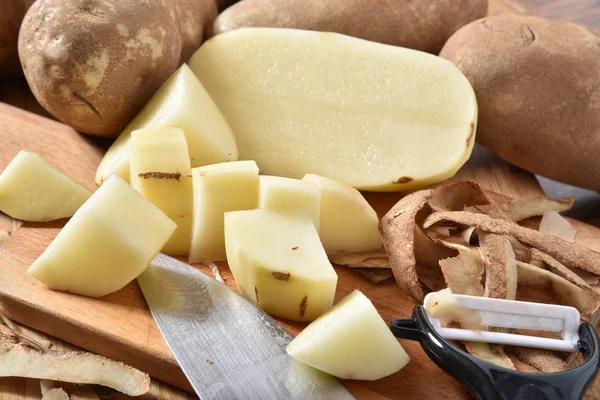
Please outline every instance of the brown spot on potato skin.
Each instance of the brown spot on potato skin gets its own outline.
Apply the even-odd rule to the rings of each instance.
[[[393,182],[396,184],[405,184],[410,182],[414,179],[413,178],[406,176],[404,176],[399,178],[395,181]]]
[[[102,120],[102,116],[98,110],[94,107],[92,103],[91,103],[85,98],[79,94],[75,92],[72,92],[73,97],[85,104],[90,110],[90,111],[96,115]]]
[[[259,296],[257,287],[255,286],[254,290],[255,290],[256,303],[258,304],[259,302]]]
[[[181,173],[175,173],[155,172],[143,172],[145,173],[140,173],[137,175],[141,178],[146,179],[174,179],[178,181],[179,181],[181,177]]]
[[[468,149],[471,145],[475,134],[475,126],[473,122],[470,125],[470,132],[466,140],[466,146]]]
[[[300,315],[300,317],[304,317],[305,313],[306,313],[307,303],[307,296],[305,296],[302,300],[299,307]]]
[[[291,275],[289,274],[291,273],[273,272],[272,274],[275,279],[283,281],[289,281]]]
[[[524,24],[521,29],[523,39],[523,43],[524,43],[526,47],[534,43],[536,39],[536,36],[534,32],[528,24]]]

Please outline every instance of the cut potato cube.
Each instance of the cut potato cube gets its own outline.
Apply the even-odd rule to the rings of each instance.
[[[320,202],[321,194],[318,187],[310,182],[295,179],[272,176],[259,176],[259,208],[280,212],[290,215],[298,215],[302,217],[308,216],[313,222],[318,233],[320,224]]]
[[[192,169],[194,194],[192,243],[190,250],[189,262],[212,261],[226,260],[224,229],[224,214],[229,211],[246,210],[257,208],[258,204],[259,171],[255,161],[240,161],[216,164]]]
[[[85,188],[70,178],[61,171],[35,154],[21,150],[17,155],[0,175],[0,211],[16,219],[27,221],[42,222],[71,217],[91,195],[91,191]]]
[[[217,35],[203,44],[191,58],[189,64],[228,121],[236,138],[241,159],[255,159],[263,174],[299,178],[308,173],[320,174],[363,190],[386,191],[412,190],[424,187],[451,177],[469,158],[474,144],[477,118],[477,104],[474,91],[467,79],[455,65],[448,61],[427,53],[368,41],[338,34],[288,29],[258,28],[241,28]]]
[[[191,164],[194,167],[238,159],[238,153],[235,140],[228,124],[219,110],[202,85],[194,75],[188,66],[184,64],[172,75],[154,95],[142,110],[125,129],[109,149],[100,164],[96,173],[96,182],[99,186],[114,172],[127,181],[130,177],[130,146],[131,132],[143,128],[173,126],[182,128],[186,136]]]
[[[260,209],[256,210],[231,212],[225,213],[225,238],[229,265],[241,293],[271,315],[297,321],[312,321],[332,307],[337,281],[337,274],[328,260],[312,221],[308,218],[299,218],[271,211]]]
[[[121,289],[145,270],[176,229],[176,224],[154,205],[116,175],[105,182],[76,213],[37,260],[30,267],[27,272],[50,288],[92,297],[100,297]]]
[[[375,380],[394,374],[405,366],[411,359],[394,336],[369,299],[356,289],[328,312],[306,327],[287,347],[287,352],[296,359],[315,368],[342,379]]]
[[[327,178],[312,174],[306,174],[302,180],[316,185],[321,190],[320,231],[320,237],[327,254],[332,254],[339,251],[352,252],[360,252],[380,249],[383,246],[378,228],[379,220],[375,211],[364,198],[359,191],[343,183]]]
[[[182,129],[173,127],[162,128],[148,128],[132,132],[131,145],[131,164],[130,169],[131,175],[130,182],[133,187],[162,211],[173,221],[177,224],[177,229],[162,250],[165,254],[174,255],[188,255],[191,241],[193,197],[192,177],[187,145],[185,135]]]

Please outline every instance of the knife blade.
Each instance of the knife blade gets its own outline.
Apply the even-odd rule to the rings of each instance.
[[[138,280],[155,321],[165,340],[196,393],[202,400],[217,399],[337,399],[342,400],[354,398],[339,382],[329,375],[298,362],[286,353],[285,348],[293,337],[276,321],[252,303],[239,295],[230,288],[189,265],[169,256],[159,254]]]

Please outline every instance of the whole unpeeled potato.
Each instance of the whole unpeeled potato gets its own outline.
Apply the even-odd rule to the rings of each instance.
[[[38,0],[28,12],[23,22],[19,39],[19,54],[25,75],[34,94],[43,107],[57,118],[83,132],[94,135],[111,137],[119,134],[168,77],[200,46],[217,13],[216,1],[209,0]]]
[[[440,55],[456,64],[469,80],[475,90],[479,107],[479,123],[477,133],[477,141],[504,159],[526,170],[575,185],[600,191],[600,32],[577,24],[528,16],[499,16],[479,20],[462,28],[448,40]]]
[[[437,54],[449,37],[463,25],[487,15],[488,0],[469,0],[465,1],[447,0],[424,0],[416,1],[394,0],[245,0],[230,7],[220,14],[214,24],[214,33],[217,34],[243,27],[267,27],[290,28],[340,33],[372,41],[415,49]]]
[[[23,18],[28,9],[35,0],[5,0],[0,2],[0,79],[8,78],[20,75],[23,75],[19,61],[17,48],[19,29]]]

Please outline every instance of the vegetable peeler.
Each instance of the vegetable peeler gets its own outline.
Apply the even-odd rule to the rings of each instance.
[[[562,339],[553,339],[509,333],[442,327],[439,319],[428,315],[425,306],[417,304],[410,319],[393,319],[390,325],[393,334],[399,338],[419,341],[426,354],[441,368],[463,384],[476,399],[487,400],[562,400],[581,399],[600,368],[600,351],[598,337],[592,325],[585,323],[579,324],[579,311],[571,307],[452,294],[448,291],[445,297],[449,295],[452,302],[479,313],[482,326],[562,332]],[[584,360],[578,367],[555,373],[527,373],[504,368],[475,357],[449,343],[446,339],[451,339],[523,346],[564,351],[581,351]],[[426,306],[431,298],[435,293],[430,293],[425,299]]]

